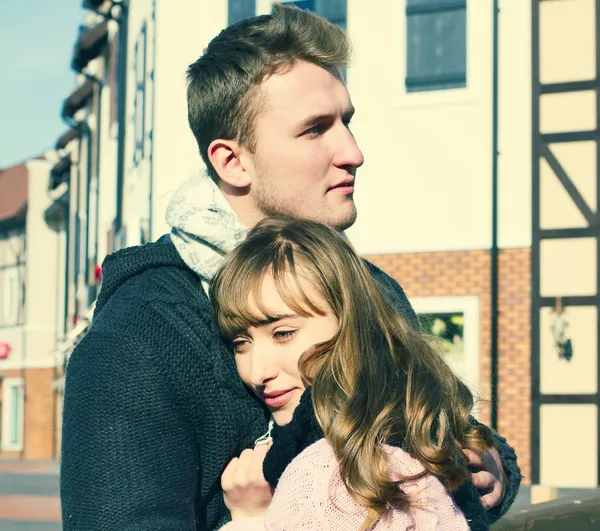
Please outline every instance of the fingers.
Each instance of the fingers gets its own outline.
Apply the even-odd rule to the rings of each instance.
[[[486,493],[481,496],[481,504],[488,510],[496,506],[501,502],[502,496],[502,483],[492,474],[485,471],[480,471],[471,475],[472,482],[477,489]]]
[[[237,487],[244,487],[253,484],[259,484],[265,482],[262,466],[266,455],[269,449],[269,445],[260,445],[254,449],[247,449],[243,451],[239,458],[232,459],[223,473],[221,479],[221,488],[226,492],[232,490]]]
[[[253,468],[254,451],[250,449],[245,449],[242,453],[239,458],[239,462],[237,467],[235,476],[236,480],[236,484],[240,485],[242,484],[246,484],[247,481]]]
[[[221,487],[223,491],[227,491],[231,489],[234,483],[234,479],[236,475],[239,458],[233,458],[229,463],[223,473],[221,477]]]
[[[486,471],[479,471],[471,474],[472,484],[479,490],[489,490],[493,488],[497,480],[492,474]]]
[[[469,461],[468,466],[472,468],[484,468],[484,453],[474,451],[469,449],[463,449],[464,454],[465,454]]]
[[[496,481],[493,488],[491,492],[482,496],[481,501],[484,508],[488,510],[493,508],[497,506],[501,503],[502,499],[502,487],[500,482]]]
[[[225,505],[229,510],[233,520],[248,518],[263,515],[271,500],[273,491],[265,479],[262,468],[264,459],[269,449],[269,445],[262,445],[256,448],[244,450],[239,458],[233,459],[226,467],[221,478],[221,486],[223,491]]]

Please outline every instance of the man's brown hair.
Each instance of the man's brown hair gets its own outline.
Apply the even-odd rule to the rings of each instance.
[[[248,18],[226,28],[210,42],[203,55],[189,67],[187,73],[188,83],[187,96],[189,125],[196,139],[200,153],[213,180],[218,181],[218,176],[208,158],[208,146],[216,139],[234,140],[251,151],[255,149],[254,120],[261,107],[259,88],[262,82],[271,75],[291,69],[297,61],[306,61],[324,68],[338,76],[341,68],[348,66],[350,54],[350,42],[342,29],[314,13],[291,6],[275,4],[271,14]]]

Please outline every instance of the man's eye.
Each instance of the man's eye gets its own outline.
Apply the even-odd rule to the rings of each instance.
[[[322,134],[327,131],[329,125],[325,124],[318,124],[306,130],[304,134],[313,135],[318,135]]]

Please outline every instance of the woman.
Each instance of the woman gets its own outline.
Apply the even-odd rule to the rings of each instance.
[[[407,325],[385,296],[345,237],[326,227],[309,221],[268,219],[258,224],[228,257],[212,283],[211,293],[217,325],[232,345],[239,375],[271,411],[276,426],[271,449],[270,436],[229,464],[222,477],[225,501],[232,514],[231,528],[302,529],[486,529],[485,515],[475,488],[467,481],[469,474],[463,449],[485,451],[494,444],[490,429],[471,422],[473,396],[443,360],[431,338]],[[262,480],[262,459],[267,480],[277,486],[272,499],[269,484]]]

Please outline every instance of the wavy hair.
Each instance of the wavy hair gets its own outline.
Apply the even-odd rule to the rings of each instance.
[[[312,387],[312,400],[316,418],[335,453],[344,483],[355,500],[368,509],[363,529],[371,528],[391,506],[406,510],[412,502],[402,489],[402,483],[415,477],[390,478],[384,443],[400,446],[420,461],[425,470],[419,477],[429,472],[441,478],[451,492],[469,477],[463,448],[484,451],[493,445],[492,431],[485,426],[473,424],[470,415],[474,405],[473,394],[444,361],[434,338],[410,326],[385,295],[345,236],[321,224],[303,220],[266,218],[250,231],[247,239],[228,255],[212,283],[211,294],[217,325],[225,337],[231,338],[270,315],[261,303],[260,290],[265,273],[273,275],[280,296],[293,311],[305,316],[332,312],[338,320],[339,330],[333,338],[306,351],[299,360],[299,369],[305,385]],[[308,282],[320,297],[319,301],[311,300],[302,289],[302,282]],[[250,308],[249,299],[257,303]]]

